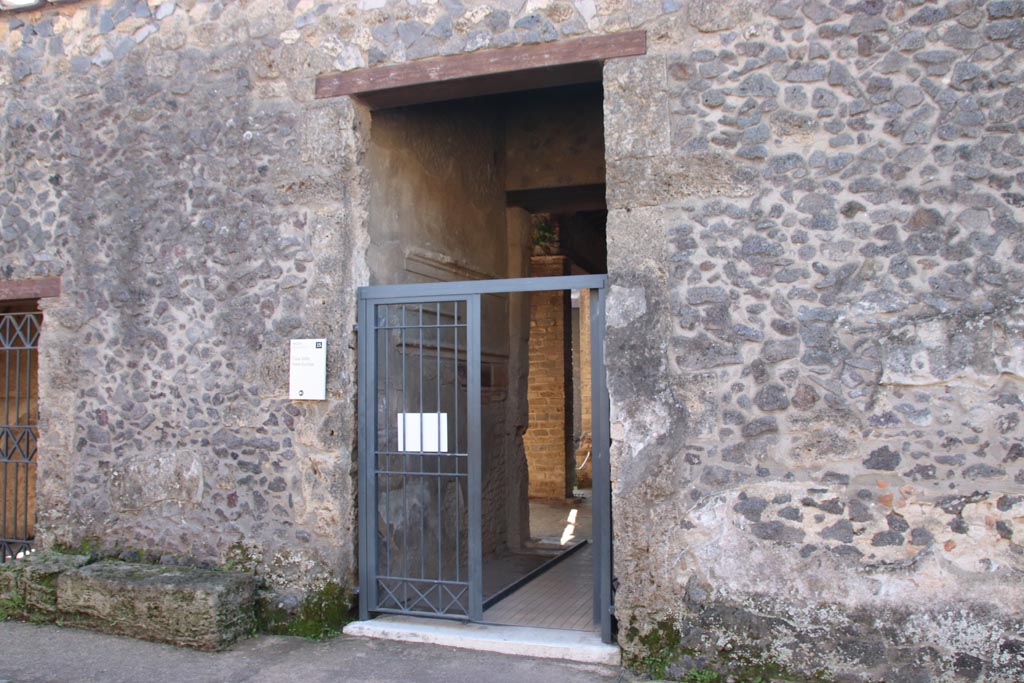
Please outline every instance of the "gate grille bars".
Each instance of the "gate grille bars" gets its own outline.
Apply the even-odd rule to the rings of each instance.
[[[600,625],[602,641],[612,643],[612,574],[609,407],[604,364],[605,274],[360,287],[358,292],[359,484],[359,549],[360,619],[367,620],[371,614],[393,613],[479,621],[483,620],[481,534],[481,295],[579,289],[591,290],[591,331],[594,500],[594,622]]]
[[[361,301],[360,400],[364,409],[360,426],[361,576],[362,604],[375,612],[478,620],[482,616],[480,532],[480,454],[479,297],[439,297],[408,299]]]
[[[38,359],[38,344],[41,313],[1,313],[0,318],[0,368],[3,372],[3,394],[0,406],[0,562],[5,562],[31,550],[34,536],[36,459],[38,431],[37,371]]]

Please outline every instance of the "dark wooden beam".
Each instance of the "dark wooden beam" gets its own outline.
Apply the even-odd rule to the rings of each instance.
[[[532,213],[574,213],[580,211],[588,211],[603,210],[607,208],[605,197],[606,184],[599,184],[553,187],[510,191],[506,192],[506,205],[522,208]]]
[[[321,75],[316,80],[315,96],[319,99],[348,95],[358,98],[373,109],[548,87],[601,80],[601,65],[604,60],[646,54],[646,31],[635,31],[499,49],[487,50],[415,61],[404,64],[373,67]]]
[[[44,298],[61,296],[61,277],[44,277],[40,278],[17,280],[0,280],[0,301],[6,301]]]
[[[358,100],[372,110],[376,110],[493,95],[588,83],[600,83],[602,79],[602,65],[596,62],[541,69],[514,72],[507,74],[437,82],[388,89],[355,95]]]

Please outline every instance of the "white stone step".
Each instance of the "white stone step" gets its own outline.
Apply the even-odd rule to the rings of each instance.
[[[349,623],[342,632],[348,635],[408,642],[427,643],[474,650],[613,666],[620,666],[620,650],[616,645],[603,643],[597,633],[582,631],[454,622],[445,620],[398,616],[382,616],[371,620]]]

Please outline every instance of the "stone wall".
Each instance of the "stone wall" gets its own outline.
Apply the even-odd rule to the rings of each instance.
[[[84,2],[7,15],[0,26],[3,123],[0,130],[3,278],[62,275],[65,295],[45,302],[41,360],[40,530],[44,544],[77,544],[92,536],[117,551],[144,550],[216,564],[240,555],[278,586],[304,586],[352,575],[353,293],[368,280],[366,114],[346,98],[313,103],[313,76],[327,71],[632,29],[647,30],[648,55],[606,63],[604,113],[610,281],[607,352],[612,411],[616,604],[622,645],[637,662],[665,642],[678,663],[722,665],[750,657],[853,681],[1017,681],[1024,675],[1021,631],[1022,401],[1022,116],[1021,65],[1024,5],[1016,1],[885,2],[620,0],[312,3],[135,2]],[[286,401],[286,341],[315,334],[329,339],[329,401],[313,404]]]
[[[272,4],[88,2],[5,16],[0,28],[3,122],[0,132],[3,277],[12,279],[60,275],[64,296],[44,301],[40,378],[41,427],[38,499],[40,545],[92,546],[107,553],[161,557],[166,561],[250,566],[280,589],[303,590],[331,579],[352,581],[352,448],[354,436],[354,287],[365,282],[362,171],[355,162],[359,143],[354,106],[347,100],[313,103],[313,75],[331,68],[333,59],[298,37],[295,17]],[[292,402],[287,399],[288,339],[311,336],[328,338],[328,401]]]
[[[810,3],[692,3],[675,17],[650,23],[648,56],[612,62],[605,69],[606,142],[610,198],[608,356],[612,412],[617,614],[627,655],[640,660],[669,631],[687,662],[734,663],[765,658],[803,672],[823,669],[852,681],[1019,680],[1024,669],[1020,611],[1024,501],[1021,413],[1024,256],[1020,127],[1024,95],[1019,87],[1024,5],[1017,3]]]

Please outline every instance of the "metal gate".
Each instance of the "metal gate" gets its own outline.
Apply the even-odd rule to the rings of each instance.
[[[595,575],[594,614],[605,642],[611,642],[611,569],[608,407],[603,361],[605,275],[362,287],[359,291],[359,558],[361,619],[368,619],[371,614],[390,613],[478,621],[483,617],[481,533],[481,296],[490,294],[577,289],[591,289],[593,438]]]
[[[3,372],[3,394],[0,398],[0,563],[31,550],[34,536],[36,462],[38,427],[37,377],[39,332],[41,317],[39,313],[24,312],[20,313],[0,313],[0,368]]]
[[[364,299],[361,306],[360,440],[361,576],[369,579],[361,590],[363,601],[371,611],[478,620],[482,613],[480,534],[480,402],[479,295],[459,297],[439,296]]]

